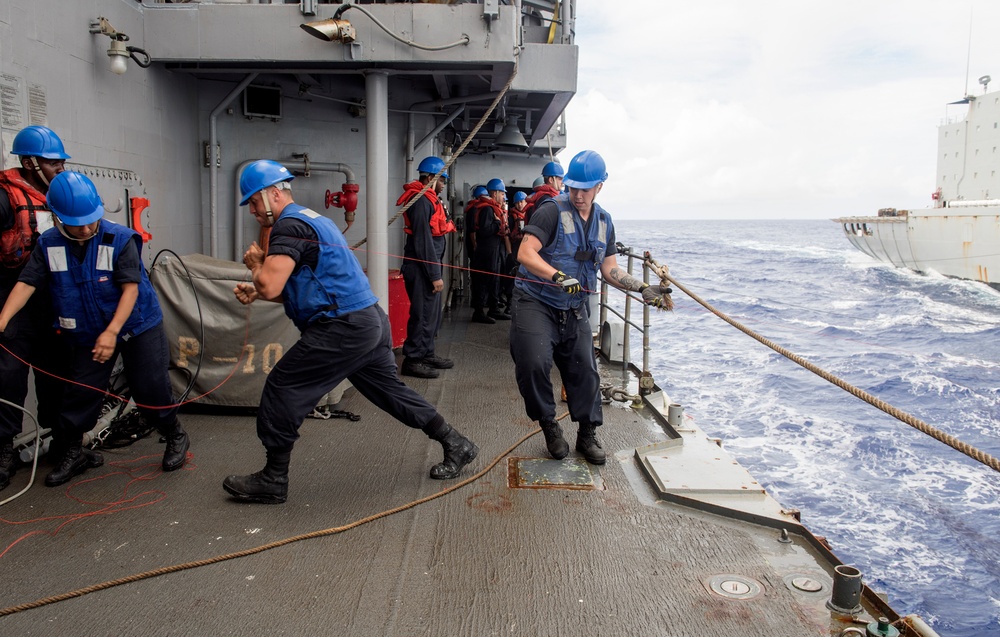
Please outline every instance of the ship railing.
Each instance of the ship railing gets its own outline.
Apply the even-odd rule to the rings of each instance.
[[[621,365],[623,382],[627,380],[632,363],[631,358],[631,333],[633,328],[639,331],[642,339],[642,359],[639,384],[640,394],[648,394],[653,390],[654,384],[649,364],[650,352],[650,308],[643,301],[641,296],[631,292],[624,292],[624,306],[621,310],[609,301],[609,285],[602,278],[599,299],[599,317],[598,332],[601,350],[610,363],[618,363],[617,359],[609,354],[609,350],[619,351],[612,342],[616,337],[614,323],[608,320],[609,314],[618,317],[623,323],[624,328],[621,335]],[[619,255],[626,257],[626,269],[631,276],[635,276],[637,260],[642,270],[642,281],[649,283],[651,269],[642,255],[636,253],[630,248],[618,242],[617,249]],[[641,309],[641,319],[636,316],[632,301],[636,301]]]
[[[946,202],[945,206],[949,208],[954,208],[991,207],[1000,206],[1000,199],[992,198],[994,199],[966,200],[950,200]]]

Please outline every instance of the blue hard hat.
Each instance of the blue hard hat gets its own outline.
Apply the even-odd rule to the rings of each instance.
[[[83,226],[97,221],[104,216],[104,206],[95,186],[89,178],[81,173],[70,171],[64,171],[55,176],[50,183],[47,195],[47,202],[49,207],[55,215],[65,226]]]
[[[488,191],[505,191],[506,187],[503,181],[498,178],[494,178],[489,181],[486,186]]]
[[[608,176],[605,161],[597,152],[590,150],[585,150],[574,156],[570,163],[563,182],[568,187],[580,189],[588,189],[607,180]]]
[[[24,128],[14,137],[11,154],[22,156],[34,156],[49,159],[69,159],[70,157],[65,151],[62,141],[55,132],[44,126],[33,125]]]
[[[563,177],[565,173],[561,165],[557,162],[552,161],[546,164],[543,168],[541,173],[543,177],[548,177],[552,176]]]
[[[474,188],[472,193],[473,197],[477,198],[488,194],[487,188],[485,186],[479,185]]]
[[[527,199],[527,195],[522,191],[518,191],[514,194],[513,198],[513,202],[516,203]]]
[[[287,168],[276,162],[269,160],[257,160],[248,165],[243,171],[240,178],[241,201],[240,205],[246,205],[252,196],[263,189],[281,182],[295,179]]]
[[[424,174],[436,175],[445,167],[445,162],[441,159],[435,156],[428,156],[421,161],[417,168],[418,172]],[[443,172],[440,176],[445,179],[449,178],[447,172]]]

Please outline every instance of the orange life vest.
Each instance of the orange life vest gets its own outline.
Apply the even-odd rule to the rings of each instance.
[[[554,198],[561,193],[549,184],[544,184],[534,188],[534,192],[526,198],[526,205],[523,211],[525,224],[530,223],[530,218],[539,204],[541,200]]]
[[[509,232],[506,210],[496,201],[491,198],[487,198],[479,203],[478,208],[490,207],[496,220],[499,222],[499,230],[497,235],[501,237],[508,236]],[[479,231],[479,215],[477,212],[476,219],[476,230]]]
[[[424,196],[432,203],[433,211],[430,220],[430,228],[433,236],[443,236],[456,230],[454,224],[448,217],[435,191],[431,188],[424,192]],[[423,189],[425,185],[418,180],[404,185],[404,191],[395,204],[400,206],[407,202]],[[404,233],[413,235],[411,223],[408,214],[404,211]]]
[[[527,207],[521,210],[517,209],[516,204],[510,206],[509,213],[509,227],[510,237],[515,240],[521,239],[523,235],[523,229]]]
[[[39,192],[22,177],[20,169],[15,168],[0,172],[0,187],[7,193],[14,215],[14,225],[0,234],[0,264],[4,267],[17,267],[26,263],[38,237],[37,222],[35,215],[36,210],[49,212],[45,195]]]

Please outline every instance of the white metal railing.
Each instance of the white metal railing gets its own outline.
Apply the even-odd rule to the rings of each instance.
[[[600,294],[599,331],[603,330],[609,313],[621,319],[624,323],[622,362],[622,370],[623,378],[627,377],[631,363],[630,334],[632,327],[641,333],[643,349],[640,382],[640,393],[647,393],[653,389],[653,379],[649,367],[650,345],[650,307],[643,302],[641,297],[625,291],[624,311],[622,313],[608,303],[608,283],[602,279]],[[650,268],[643,256],[635,253],[628,247],[619,242],[616,247],[619,255],[627,257],[627,272],[634,276],[635,263],[637,259],[642,265],[642,281],[649,284]],[[642,324],[635,322],[632,317],[632,300],[637,301],[642,309]]]

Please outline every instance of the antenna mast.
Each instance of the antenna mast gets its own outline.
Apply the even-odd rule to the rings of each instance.
[[[973,23],[973,10],[970,6],[970,23],[968,40],[967,59],[967,64],[965,86],[964,96],[969,96],[968,85],[970,68],[971,54],[971,47]]]

